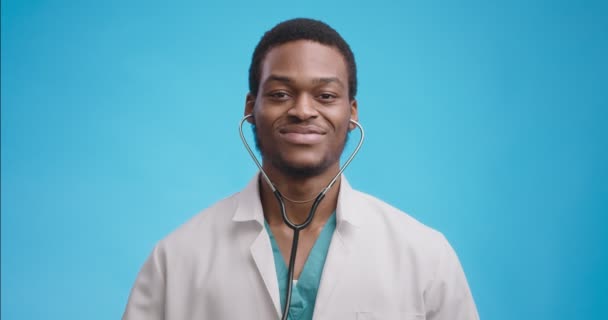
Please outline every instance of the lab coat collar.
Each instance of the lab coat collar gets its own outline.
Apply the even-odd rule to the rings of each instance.
[[[346,222],[355,227],[360,226],[361,222],[361,207],[357,205],[359,199],[356,195],[357,192],[351,187],[344,175],[342,175],[338,197],[336,213],[337,223],[340,226],[342,222]]]
[[[264,226],[264,217],[259,192],[258,174],[256,174],[250,181],[246,187],[237,195],[237,208],[233,217],[233,221],[241,222],[246,221],[257,221],[260,225]]]
[[[259,174],[256,174],[238,196],[238,205],[235,213],[233,217],[233,221],[257,221],[260,225],[264,225],[264,216],[259,194]],[[360,215],[357,214],[358,210],[356,202],[357,202],[356,191],[352,189],[346,178],[342,174],[336,212],[337,223],[339,226],[342,222],[346,222],[356,227],[360,225]]]
[[[255,175],[244,189],[236,196],[237,208],[232,220],[236,222],[255,221],[260,224],[260,232],[250,246],[251,255],[273,303],[277,316],[281,316],[281,309],[278,282],[274,265],[274,259],[268,235],[264,227],[264,217],[259,192],[259,175]],[[360,198],[355,190],[351,188],[344,176],[342,175],[336,213],[336,233],[332,242],[324,268],[324,273],[332,274],[332,277],[323,276],[317,297],[317,301],[324,301],[330,297],[343,269],[349,265],[348,259],[353,245],[347,239],[349,234],[347,224],[356,227],[360,225],[361,213],[365,210],[362,204],[357,202]],[[320,310],[328,305],[321,303],[316,309]]]

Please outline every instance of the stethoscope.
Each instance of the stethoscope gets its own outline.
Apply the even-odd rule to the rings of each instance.
[[[360,138],[356,147],[350,156],[342,166],[339,171],[329,183],[315,198],[307,200],[299,201],[292,200],[282,195],[272,182],[263,169],[255,154],[250,147],[243,133],[243,124],[254,115],[248,113],[240,122],[239,127],[239,131],[241,139],[248,152],[261,172],[262,176],[270,188],[278,202],[283,220],[287,226],[293,230],[293,237],[290,257],[289,261],[287,285],[285,304],[282,317],[282,320],[286,320],[288,316],[292,291],[296,254],[300,231],[306,228],[312,222],[318,206],[328,192],[359,151],[362,145],[364,138],[364,129],[358,122],[351,119],[350,122],[355,125],[360,131]],[[284,199],[297,203],[306,203],[314,200],[306,220],[300,224],[293,223],[287,215],[285,208]]]

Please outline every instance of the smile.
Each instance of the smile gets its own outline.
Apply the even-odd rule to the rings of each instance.
[[[323,130],[315,126],[290,126],[279,129],[280,136],[286,141],[293,144],[316,144],[321,142],[325,133]]]

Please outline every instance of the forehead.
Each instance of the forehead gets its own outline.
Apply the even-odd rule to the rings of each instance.
[[[307,40],[297,40],[280,45],[273,48],[268,52],[262,63],[261,78],[262,83],[271,75],[275,75],[284,76],[296,79],[311,79],[333,77],[339,78],[343,83],[347,83],[347,68],[345,60],[340,51],[334,47]]]

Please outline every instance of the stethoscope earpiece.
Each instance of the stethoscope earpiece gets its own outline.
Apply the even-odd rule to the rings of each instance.
[[[253,115],[254,114],[249,114],[245,115],[245,116],[243,120],[247,120],[250,123],[255,124],[255,119]]]

